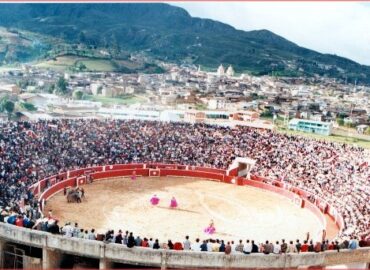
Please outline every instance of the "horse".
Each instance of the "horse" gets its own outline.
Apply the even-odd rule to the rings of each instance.
[[[80,191],[77,189],[72,189],[68,191],[66,197],[67,197],[67,201],[68,203],[73,202],[81,203],[81,195],[82,197],[81,191]]]

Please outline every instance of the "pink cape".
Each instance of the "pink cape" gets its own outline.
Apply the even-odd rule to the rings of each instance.
[[[159,202],[159,198],[157,197],[153,197],[150,199],[150,203],[153,205],[157,205]]]
[[[178,205],[176,199],[171,199],[170,207],[172,208],[176,208]]]
[[[136,180],[137,179],[136,175],[132,175],[131,178],[132,180]]]
[[[207,234],[211,234],[215,233],[216,229],[214,228],[216,227],[210,226],[206,228],[205,227],[204,232]]]

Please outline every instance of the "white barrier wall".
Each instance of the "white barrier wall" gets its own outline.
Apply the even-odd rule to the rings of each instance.
[[[339,252],[335,251],[330,251],[319,253],[308,253],[276,255],[253,254],[249,255],[240,254],[230,255],[226,255],[223,253],[200,252],[165,250],[156,250],[145,248],[129,248],[116,244],[105,244],[101,242],[88,240],[69,238],[38,231],[22,228],[7,224],[0,223],[0,254],[3,254],[3,247],[6,242],[22,244],[35,247],[39,247],[43,249],[43,257],[42,261],[43,269],[58,268],[62,254],[72,254],[84,257],[96,258],[100,260],[100,268],[103,269],[109,268],[112,262],[133,264],[136,265],[169,268],[296,268],[302,266],[319,266],[323,267],[333,265],[357,263],[369,264],[370,260],[370,248],[362,248],[354,251],[344,250]]]

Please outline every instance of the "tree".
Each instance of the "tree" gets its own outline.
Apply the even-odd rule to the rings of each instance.
[[[337,120],[336,120],[339,126],[344,126],[344,119],[342,118],[337,118]]]
[[[81,90],[77,90],[73,92],[73,98],[77,100],[81,100],[83,97],[83,92]]]
[[[24,103],[21,103],[21,107],[28,111],[37,111],[37,108],[34,104],[26,102],[22,102]]]
[[[57,92],[61,93],[62,94],[66,94],[67,90],[67,83],[65,79],[63,78],[65,77],[60,77],[57,82],[56,87],[57,85]]]
[[[54,93],[55,88],[55,84],[53,84],[49,85],[49,87],[47,88],[47,92],[51,94]]]
[[[5,100],[3,104],[3,109],[7,112],[9,121],[11,117],[11,116],[14,111],[15,104],[13,104],[15,103],[9,100]]]
[[[84,32],[81,31],[79,34],[78,39],[79,43],[83,44],[86,43],[86,37],[84,33]]]
[[[370,127],[367,127],[364,133],[367,135],[370,135]]]

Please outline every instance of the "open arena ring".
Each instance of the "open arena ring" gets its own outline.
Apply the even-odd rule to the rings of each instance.
[[[226,255],[222,253],[196,252],[190,251],[156,250],[145,248],[135,248],[131,249],[118,244],[106,244],[102,242],[79,239],[68,238],[43,232],[26,229],[7,224],[0,224],[0,252],[5,244],[11,242],[34,247],[41,248],[42,252],[41,260],[43,269],[58,268],[61,257],[65,254],[72,254],[78,256],[98,259],[100,269],[111,268],[112,263],[119,263],[166,268],[277,268],[294,268],[302,266],[318,266],[323,267],[333,265],[370,262],[370,248],[362,248],[352,251],[329,251],[316,253],[273,255],[255,254],[248,255],[238,254]],[[230,184],[251,186],[279,194],[292,200],[299,198],[300,206],[308,209],[325,225],[325,215],[329,216],[337,225],[340,231],[344,226],[343,219],[331,205],[321,198],[317,198],[314,204],[308,200],[310,194],[298,188],[284,186],[280,181],[271,181],[255,176],[250,176],[250,178],[238,177],[238,170],[228,170],[171,164],[149,163],[147,164],[121,164],[91,167],[69,171],[43,179],[30,187],[33,193],[37,195],[41,204],[65,188],[88,184],[90,182],[119,177],[129,177],[134,174],[144,177],[168,176],[181,177],[189,177],[210,180]]]

